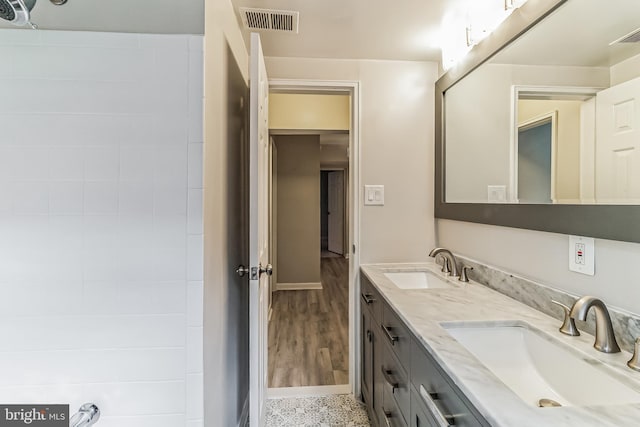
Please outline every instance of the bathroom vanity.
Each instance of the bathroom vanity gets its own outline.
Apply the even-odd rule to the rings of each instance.
[[[504,427],[577,426],[637,426],[640,419],[640,374],[628,368],[625,362],[632,356],[627,352],[605,354],[593,349],[593,335],[570,337],[559,333],[560,321],[476,282],[463,283],[444,275],[435,263],[361,266],[361,393],[373,425],[380,427],[500,426]]]
[[[404,321],[399,317],[364,273],[361,277],[361,330],[362,366],[362,393],[370,418],[374,425],[382,427],[390,426],[439,427],[444,425],[475,426],[488,426],[486,422],[464,395],[451,381],[420,343]]]

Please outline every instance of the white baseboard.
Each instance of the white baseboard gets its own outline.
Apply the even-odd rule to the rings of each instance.
[[[267,397],[271,399],[278,398],[300,397],[317,396],[323,396],[337,394],[351,394],[351,386],[347,383],[342,385],[312,386],[296,387],[269,388],[267,391]]]
[[[556,199],[554,202],[554,204],[581,204],[586,203],[580,199]]]
[[[280,291],[289,290],[319,290],[323,289],[321,282],[310,282],[306,283],[276,283],[276,290]]]
[[[249,424],[249,394],[247,394],[247,396],[245,400],[241,414],[237,427],[247,427]]]

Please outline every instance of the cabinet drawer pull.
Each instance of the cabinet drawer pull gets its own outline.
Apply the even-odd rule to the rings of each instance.
[[[393,328],[383,325],[381,325],[387,337],[393,346],[394,344],[395,346],[395,342],[398,341],[399,337],[392,334],[391,329]]]
[[[369,305],[376,301],[375,300],[374,297],[373,299],[371,294],[369,294],[361,293],[361,297],[364,302],[368,305]]]
[[[420,387],[420,394],[423,400],[436,421],[438,427],[449,427],[455,425],[454,421],[453,416],[448,416],[442,413],[442,412],[438,407],[435,401],[438,400],[438,394],[436,393],[427,392],[422,384]]]
[[[385,417],[385,422],[387,427],[391,427],[390,419],[394,416],[393,415],[391,412],[387,411],[383,411],[384,419]]]
[[[392,392],[394,392],[399,386],[399,384],[393,379],[392,374],[393,373],[391,370],[387,370],[383,367],[381,367],[381,369],[383,376],[386,381],[392,388]]]

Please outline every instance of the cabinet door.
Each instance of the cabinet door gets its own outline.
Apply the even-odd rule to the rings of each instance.
[[[420,398],[414,388],[412,386],[411,395],[411,408],[410,423],[410,427],[439,427],[432,418],[427,409],[424,405],[420,400]]]
[[[407,427],[404,416],[399,408],[398,408],[389,388],[385,388],[383,391],[383,399],[378,415],[380,427]]]
[[[384,342],[382,342],[380,324],[372,316],[371,323],[371,327],[373,334],[373,386],[373,411],[376,417],[377,424],[381,427],[387,427],[384,416],[383,399],[383,394],[386,384],[387,384],[382,372],[383,360]]]
[[[362,353],[361,374],[361,381],[362,397],[368,408],[373,408],[373,365],[374,361],[373,356],[373,332],[371,329],[371,315],[366,305],[361,304],[361,326],[360,337]],[[373,411],[369,411],[370,415],[374,412]]]

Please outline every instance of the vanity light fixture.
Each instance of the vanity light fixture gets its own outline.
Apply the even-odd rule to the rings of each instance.
[[[505,0],[504,3],[504,10],[507,11],[516,9],[522,6],[526,1],[527,0]]]
[[[459,60],[467,54],[470,49],[486,37],[496,28],[516,9],[522,6],[527,0],[504,0],[504,7],[492,5],[477,3],[471,3],[466,11],[466,20],[464,28],[464,42],[467,46],[457,46],[455,40],[459,38],[448,36],[452,40],[442,47],[443,55],[443,67],[445,70],[453,66]],[[458,16],[464,11],[458,11]]]
[[[474,31],[473,26],[467,26],[465,30],[466,36],[466,41],[467,47],[473,47],[478,43],[490,33],[490,31],[486,29],[479,30]]]

